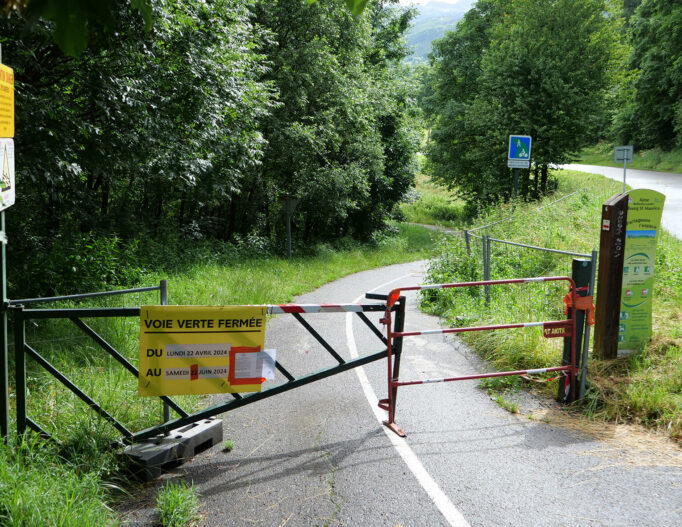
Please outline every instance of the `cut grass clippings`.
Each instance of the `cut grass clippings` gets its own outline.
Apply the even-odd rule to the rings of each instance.
[[[682,435],[682,242],[664,232],[660,237],[657,253],[653,311],[654,334],[649,346],[632,356],[612,361],[590,359],[587,395],[580,407],[588,415],[621,422],[636,422],[665,432],[679,441]],[[488,224],[507,217],[513,218],[482,231],[494,238],[543,247],[587,254],[599,245],[602,202],[620,191],[619,184],[599,176],[558,170],[555,174],[559,187],[556,194],[537,203],[518,202],[501,206],[492,213],[478,219],[472,227]],[[465,326],[564,319],[562,297],[568,291],[564,282],[492,286],[490,304],[487,308],[482,288],[453,289],[423,292],[422,303],[425,309],[446,319],[449,324]],[[550,367],[561,363],[562,339],[544,339],[539,328],[529,328],[522,330],[467,333],[464,339],[498,369],[507,370]],[[497,279],[570,274],[571,257],[492,243],[491,279]],[[442,244],[439,257],[431,263],[428,282],[437,283],[483,280],[480,240],[473,239],[470,255],[461,239],[457,237]],[[581,189],[575,196],[539,210],[542,205]],[[556,381],[544,387],[545,394],[552,396],[556,393]]]

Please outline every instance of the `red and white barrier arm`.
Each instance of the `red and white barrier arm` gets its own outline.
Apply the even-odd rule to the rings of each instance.
[[[570,330],[571,326],[570,321],[548,321],[546,322],[539,322],[521,323],[498,325],[452,328],[447,328],[427,330],[407,332],[391,332],[391,337],[404,337],[424,335],[458,333],[478,331],[504,329],[522,328],[531,327],[565,327]]]
[[[358,304],[287,304],[283,305],[267,305],[267,313],[270,314],[297,313],[301,314],[306,313],[328,313],[351,312],[362,312],[365,310],[365,306]]]
[[[391,387],[447,382],[467,380],[472,380],[497,377],[521,375],[531,375],[549,372],[567,371],[568,372],[574,368],[570,365],[564,366],[547,368],[501,372],[445,378],[432,379],[408,381],[390,381]]]
[[[515,284],[541,282],[560,281],[568,281],[571,286],[571,291],[575,291],[575,285],[573,280],[569,277],[539,277],[515,279],[496,280],[484,281],[466,282],[443,284],[412,286],[397,288],[391,291],[388,296],[387,307],[392,307],[399,298],[401,293],[407,291],[413,291],[467,287],[504,284]]]

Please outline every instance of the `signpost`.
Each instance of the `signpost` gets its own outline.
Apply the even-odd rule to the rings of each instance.
[[[251,392],[260,391],[262,382],[274,377],[275,359],[273,350],[263,350],[264,344],[267,308],[263,306],[228,306],[216,307],[194,306],[142,306],[140,319],[139,396]]]
[[[0,437],[6,437],[9,432],[9,391],[8,358],[7,305],[8,299],[6,273],[6,250],[7,238],[5,228],[5,209],[14,204],[15,196],[14,145],[13,139],[14,135],[14,73],[12,69],[2,64],[2,48],[0,44],[0,244],[1,248],[0,281],[0,308],[2,315],[2,343],[0,343]]]
[[[629,197],[622,280],[622,287],[618,335],[618,355],[624,355],[641,349],[649,339],[652,333],[652,303],[655,267],[655,256],[662,212],[665,199],[664,195],[656,191],[645,189],[638,189],[630,192]]]
[[[515,135],[509,135],[508,158],[508,167],[513,169],[513,193],[512,197],[516,199],[518,192],[519,168],[529,169],[530,165],[530,160],[532,140],[531,136]]]
[[[622,192],[625,193],[626,191],[626,176],[627,162],[632,161],[633,157],[633,145],[629,145],[625,146],[616,146],[614,150],[614,162],[624,162],[623,179],[623,188]]]
[[[291,223],[291,218],[300,199],[287,195],[284,199],[285,206],[286,210],[287,220],[287,255],[290,260],[292,256],[292,246]]]

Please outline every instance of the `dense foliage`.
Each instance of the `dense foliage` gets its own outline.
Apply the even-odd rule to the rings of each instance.
[[[510,170],[506,168],[507,138],[511,133],[533,136],[533,161],[541,169],[542,185],[544,191],[548,164],[566,162],[593,139],[595,131],[602,121],[608,92],[613,84],[618,61],[623,59],[620,37],[619,17],[610,2],[603,0],[480,0],[454,31],[435,43],[432,58],[434,92],[427,104],[434,122],[429,159],[432,172],[436,179],[454,188],[469,201],[483,203],[510,197],[511,184]],[[522,193],[531,194],[526,178]]]
[[[310,4],[301,0],[260,1],[226,0],[153,0],[151,29],[128,2],[117,2],[116,29],[91,31],[87,49],[75,58],[65,55],[54,42],[53,24],[13,16],[0,22],[4,61],[16,70],[17,203],[8,215],[10,277],[15,295],[62,292],[89,284],[121,282],[122,260],[143,265],[153,260],[147,240],[184,244],[200,239],[234,241],[249,239],[262,248],[283,243],[282,201],[286,195],[301,199],[294,221],[295,238],[306,243],[348,236],[367,238],[384,223],[413,180],[416,139],[411,127],[413,101],[397,65],[405,53],[403,34],[412,15],[385,2],[370,4],[359,17],[351,14],[346,1],[332,0]]]
[[[666,0],[643,0],[630,19],[629,37],[632,47],[629,67],[633,74],[629,82],[622,87],[626,97],[622,108],[615,121],[616,138],[626,144],[633,144],[637,149],[659,147],[666,150],[682,145],[682,64],[679,59],[682,52],[682,5],[678,2],[670,2]]]

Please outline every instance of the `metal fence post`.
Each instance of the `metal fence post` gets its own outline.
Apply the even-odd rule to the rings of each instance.
[[[588,363],[590,332],[591,328],[589,324],[585,326],[581,362],[581,368],[580,381],[578,395],[578,399],[582,399],[584,397],[586,386],[586,379]],[[597,265],[598,253],[596,249],[593,249],[591,259],[591,273],[587,296],[593,296],[595,288],[596,269]]]
[[[471,252],[470,245],[470,236],[469,232],[466,228],[463,232],[465,242],[467,251],[467,256],[470,256]]]
[[[5,230],[5,212],[1,211],[0,216],[1,272],[0,281],[1,279],[0,299],[1,319],[2,342],[0,342],[0,438],[5,438],[9,433],[9,397],[8,342],[8,330],[7,323],[8,301],[6,271],[6,248],[7,240]]]
[[[481,237],[482,253],[483,278],[483,280],[486,280],[487,274],[486,264],[487,260],[486,251],[487,247],[486,240],[486,235],[482,233]],[[484,289],[485,291],[485,286]]]
[[[168,305],[168,287],[167,280],[163,279],[159,283],[160,301],[160,305]],[[164,400],[163,405],[163,423],[170,421],[170,407]],[[168,430],[165,435],[169,434]]]
[[[483,235],[482,242],[484,247],[483,251],[484,257],[484,280],[487,281],[491,280],[491,243],[489,235]],[[486,284],[484,287],[485,293],[485,302],[487,308],[490,303],[490,285]]]
[[[26,429],[26,379],[25,356],[25,321],[23,315],[23,306],[18,306],[14,313],[14,333],[15,355],[16,416],[16,422],[17,432],[19,436],[23,435]]]

